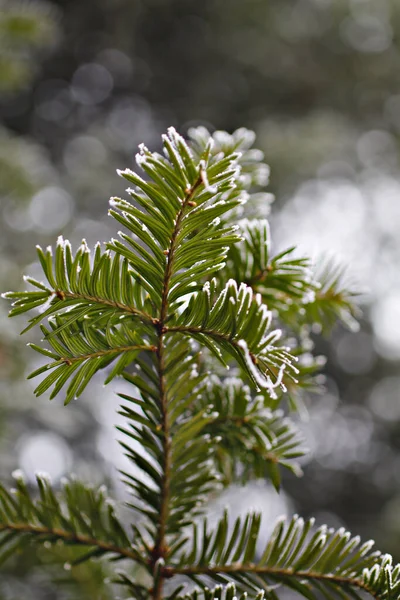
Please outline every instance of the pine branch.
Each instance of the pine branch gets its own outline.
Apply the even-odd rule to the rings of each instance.
[[[303,320],[315,328],[319,326],[323,332],[329,332],[338,321],[342,323],[351,330],[355,331],[359,329],[358,319],[360,315],[359,307],[355,303],[356,299],[360,294],[354,290],[348,280],[345,270],[333,260],[325,260],[316,266],[314,276],[318,284],[314,299],[304,306],[305,312]],[[293,317],[293,309],[291,312]]]
[[[187,307],[174,323],[167,326],[166,333],[179,332],[190,336],[209,348],[217,358],[225,364],[221,350],[231,354],[244,370],[257,388],[266,388],[273,397],[277,387],[281,386],[284,372],[295,380],[297,370],[293,363],[297,360],[292,357],[287,347],[275,345],[281,334],[280,330],[270,330],[272,315],[262,303],[259,296],[254,296],[252,290],[244,284],[239,285],[231,279],[220,293],[216,295],[216,280],[204,284],[202,291],[192,296]]]
[[[141,208],[118,198],[112,198],[110,214],[130,231],[131,235],[119,232],[123,242],[112,240],[107,247],[127,259],[131,268],[145,288],[158,311],[165,311],[165,285],[168,280],[168,305],[171,312],[176,310],[182,297],[200,287],[197,283],[222,267],[229,247],[241,238],[235,233],[236,227],[223,227],[219,217],[241,204],[244,200],[237,191],[238,161],[239,155],[235,153],[217,157],[211,155],[211,143],[205,148],[199,160],[195,161],[191,151],[182,137],[171,127],[163,138],[165,158],[149,151],[143,144],[136,159],[138,165],[151,179],[150,184],[131,170],[119,171],[121,175],[136,186],[127,190],[131,197]],[[228,191],[235,191],[228,201],[222,197]],[[200,244],[205,244],[200,261],[198,249]]]
[[[163,139],[163,157],[142,145],[136,160],[145,177],[127,169],[119,173],[135,187],[128,189],[132,202],[113,197],[109,214],[124,228],[102,253],[98,244],[91,260],[85,241],[74,256],[68,243],[59,238],[53,261],[51,250],[37,252],[48,283],[26,278],[37,290],[5,294],[14,301],[11,316],[41,309],[30,321],[27,330],[47,318],[48,326],[41,325],[47,347],[31,346],[52,361],[31,375],[47,374],[36,390],[37,395],[52,387],[52,398],[68,383],[66,402],[81,394],[97,370],[108,368],[106,382],[119,375],[132,385],[132,394],[120,394],[125,425],[120,427],[124,452],[139,471],[121,473],[134,498],[129,504],[142,519],[132,527],[136,541],[132,543],[102,495],[76,482],[66,484],[60,501],[44,478],[39,478],[39,500],[34,501],[20,478],[15,496],[0,488],[0,557],[13,553],[27,540],[38,542],[60,540],[90,549],[77,562],[105,554],[137,562],[151,579],[150,585],[119,572],[117,581],[127,586],[138,600],[180,600],[183,588],[178,584],[166,599],[165,581],[179,574],[200,586],[185,600],[233,600],[236,592],[245,600],[247,589],[259,600],[277,600],[279,586],[286,586],[308,599],[359,597],[359,589],[381,600],[400,598],[400,566],[392,567],[390,558],[371,551],[371,543],[362,545],[345,530],[318,529],[296,517],[288,525],[279,522],[260,557],[258,553],[260,515],[249,515],[230,526],[226,514],[212,532],[206,520],[194,527],[191,541],[186,528],[202,515],[208,497],[242,471],[243,478],[268,476],[279,487],[279,465],[298,471],[296,460],[302,453],[297,429],[276,409],[284,392],[291,398],[299,389],[313,386],[317,361],[309,353],[307,332],[313,322],[327,327],[353,313],[351,292],[347,292],[337,273],[326,272],[320,288],[311,274],[309,260],[295,257],[292,249],[271,257],[268,223],[264,220],[240,221],[240,232],[228,219],[237,218],[245,201],[257,202],[255,190],[267,180],[262,154],[251,148],[254,138],[247,130],[209,135],[203,127],[191,131],[191,146],[171,128]],[[199,353],[203,346],[224,365],[233,358],[259,392],[255,399],[241,383],[211,378]],[[294,342],[278,345],[282,330],[272,327],[275,319],[296,335]],[[209,581],[228,585],[207,590]]]
[[[288,468],[298,476],[302,473],[296,459],[305,454],[302,437],[292,422],[283,416],[283,412],[266,410],[263,395],[252,398],[248,387],[239,379],[229,378],[221,381],[213,377],[209,382],[206,394],[194,405],[194,412],[204,409],[206,405],[211,403],[216,415],[205,428],[205,433],[210,435],[213,447],[213,457],[226,485],[236,479],[246,481],[252,476],[259,478],[269,477],[278,490],[280,485],[280,466]]]
[[[259,531],[261,522],[259,514],[247,515],[244,521],[237,519],[231,530],[226,512],[217,527],[209,531],[206,519],[203,525],[203,535],[199,535],[198,526],[194,524],[191,548],[184,553],[176,566],[163,567],[165,576],[185,575],[199,584],[206,577],[219,583],[224,580],[233,581],[242,589],[258,592],[263,589],[269,592],[277,585],[289,587],[310,600],[317,600],[319,591],[329,598],[343,598],[345,592],[358,599],[357,590],[366,591],[374,598],[385,600],[400,597],[400,566],[392,567],[392,560],[390,556],[371,551],[374,542],[367,542],[361,545],[359,537],[353,537],[343,528],[336,531],[323,526],[313,531],[314,520],[305,522],[296,515],[288,524],[283,519],[279,520],[259,559],[257,561]]]
[[[114,366],[108,374],[105,383],[109,382],[118,375],[137,357],[140,352],[156,352],[156,346],[149,344],[145,344],[141,335],[134,331],[124,322],[120,322],[118,326],[107,328],[105,332],[96,329],[91,326],[90,321],[76,322],[70,323],[70,317],[66,324],[59,314],[54,322],[50,321],[50,331],[41,325],[45,338],[52,348],[52,352],[35,344],[30,344],[34,350],[52,359],[52,362],[48,363],[31,373],[29,379],[52,370],[50,374],[42,380],[35,390],[37,397],[54,385],[50,399],[55,397],[70,379],[66,394],[65,404],[69,403],[73,398],[80,396],[96,372],[107,367],[118,358]]]
[[[0,486],[0,563],[25,546],[27,542],[41,544],[60,540],[68,544],[89,548],[88,552],[79,556],[73,564],[77,564],[92,557],[109,554],[116,558],[127,558],[144,564],[144,560],[132,544],[116,516],[112,506],[101,488],[96,490],[75,480],[66,481],[60,494],[55,494],[46,476],[37,475],[39,496],[37,500],[33,499],[21,474],[18,471],[15,475],[16,481],[16,488],[13,493],[8,492],[4,486]]]
[[[313,298],[318,285],[312,276],[311,264],[308,258],[299,258],[294,255],[295,248],[290,248],[274,256],[271,255],[271,238],[269,224],[266,219],[243,219],[238,222],[243,241],[231,248],[227,258],[227,264],[224,270],[219,273],[217,277],[225,279],[230,276],[238,281],[243,281],[253,288],[255,292],[260,293],[269,308],[276,308],[281,316],[291,303],[303,304]]]
[[[121,260],[119,255],[112,257],[109,251],[102,253],[99,243],[95,249],[92,267],[90,263],[90,251],[84,239],[74,257],[70,244],[59,236],[54,259],[50,246],[45,252],[37,245],[37,252],[42,268],[50,287],[30,277],[24,279],[40,291],[8,292],[2,296],[15,301],[9,316],[15,316],[37,308],[44,307],[44,311],[29,320],[29,324],[22,333],[27,331],[47,317],[60,315],[67,312],[71,319],[80,315],[101,314],[114,321],[124,315],[138,318],[145,324],[152,324],[154,320],[150,313],[153,308],[144,299],[140,284],[135,282],[127,260]],[[135,299],[135,306],[131,303]]]
[[[323,263],[315,268],[308,258],[296,257],[294,247],[289,248],[274,256],[271,253],[271,236],[267,219],[242,219],[239,223],[242,241],[231,247],[227,257],[227,266],[216,275],[219,280],[224,281],[230,277],[238,281],[243,281],[262,296],[263,301],[269,308],[277,311],[281,320],[297,332],[304,326],[317,326],[328,333],[336,322],[341,322],[353,330],[357,325],[356,318],[359,312],[354,302],[357,295],[348,284],[343,270],[332,261]]]

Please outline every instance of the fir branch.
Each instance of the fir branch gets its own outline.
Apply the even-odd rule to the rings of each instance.
[[[50,246],[44,251],[37,245],[37,251],[40,262],[50,287],[28,276],[24,279],[39,291],[9,292],[3,296],[14,301],[9,317],[15,316],[36,308],[45,307],[42,312],[29,320],[29,324],[22,333],[27,331],[50,316],[59,316],[67,312],[69,317],[101,313],[109,320],[115,320],[124,315],[140,319],[145,325],[154,324],[154,317],[146,311],[152,309],[141,296],[140,284],[134,281],[127,260],[123,260],[119,255],[112,257],[109,251],[102,253],[99,243],[95,249],[92,268],[89,262],[90,251],[84,239],[74,257],[70,244],[60,236],[57,245],[54,257]],[[135,299],[135,306],[131,301]]]
[[[61,300],[66,299],[78,300],[82,304],[86,303],[90,306],[95,305],[102,305],[116,309],[123,314],[130,314],[141,318],[144,322],[148,322],[153,324],[157,324],[157,320],[145,312],[140,310],[133,306],[128,305],[118,301],[109,300],[108,298],[103,298],[99,296],[93,296],[86,294],[76,294],[69,292],[65,292],[58,289],[54,291],[54,295]]]
[[[200,353],[195,353],[185,338],[165,338],[166,368],[166,383],[170,421],[171,449],[170,492],[169,491],[170,507],[168,523],[168,535],[170,542],[169,558],[181,544],[183,531],[202,510],[203,505],[217,485],[218,475],[213,462],[214,447],[211,443],[211,437],[206,431],[207,427],[218,414],[210,405],[199,406],[196,400],[207,393],[206,383],[208,374],[202,372]]]
[[[269,223],[266,219],[242,219],[239,223],[242,241],[231,248],[228,255],[226,267],[217,276],[225,281],[228,276],[251,286],[256,293],[260,293],[264,301],[270,309],[276,308],[280,315],[294,302],[297,307],[313,299],[318,285],[312,276],[311,263],[309,259],[295,256],[295,248],[289,248],[274,256],[271,252],[271,239]]]
[[[261,294],[263,301],[271,309],[275,309],[279,315],[279,319],[297,332],[304,326],[319,328],[327,334],[338,321],[351,329],[357,328],[357,317],[360,311],[354,302],[358,294],[348,282],[344,270],[333,261],[322,261],[315,266],[309,258],[296,256],[296,247],[291,247],[273,256],[271,252],[271,238],[269,224],[266,219],[242,219],[239,223],[242,241],[230,248],[225,268],[216,275],[219,280],[224,282],[229,277],[245,282],[257,293]]]
[[[185,575],[190,577],[200,575],[212,578],[216,578],[220,575],[248,577],[253,575],[258,578],[253,580],[255,587],[261,587],[264,577],[269,578],[271,582],[266,588],[268,594],[270,584],[273,587],[277,581],[283,581],[292,579],[304,580],[308,580],[313,583],[319,581],[323,583],[333,584],[337,585],[346,590],[349,587],[357,588],[368,593],[377,600],[381,600],[392,597],[387,596],[386,589],[384,592],[378,591],[361,577],[348,577],[331,574],[322,574],[317,572],[304,570],[294,571],[290,568],[286,569],[282,568],[265,567],[249,564],[236,565],[201,567],[186,567],[181,568],[165,567],[162,572],[167,579],[177,575]],[[308,598],[317,599],[315,595],[306,595],[306,590],[302,589],[303,595]]]
[[[112,506],[101,488],[96,490],[74,479],[64,482],[61,493],[55,494],[47,477],[43,475],[37,475],[39,497],[35,500],[30,493],[21,472],[15,472],[16,488],[13,493],[7,491],[4,486],[0,485],[0,561],[5,560],[9,554],[24,546],[29,541],[39,544],[60,540],[66,543],[90,548],[89,553],[77,557],[76,564],[93,556],[111,554],[115,557],[127,558],[144,564],[144,559],[133,546],[117,517]]]
[[[54,385],[50,398],[55,397],[69,380],[70,382],[66,393],[65,404],[69,402],[75,397],[79,397],[95,373],[107,367],[118,358],[105,380],[106,384],[122,372],[137,356],[141,352],[157,352],[157,347],[151,344],[145,344],[143,338],[129,328],[126,323],[122,322],[116,327],[110,327],[104,332],[95,329],[89,321],[82,324],[75,322],[68,318],[67,325],[59,315],[54,322],[49,320],[50,330],[41,325],[46,341],[52,346],[52,351],[31,343],[31,347],[39,353],[51,358],[52,362],[45,364],[30,374],[29,379],[50,371],[52,372],[35,388],[35,393],[38,397]]]
[[[273,412],[265,407],[263,395],[252,398],[248,387],[239,379],[229,378],[222,381],[215,377],[210,379],[207,388],[207,393],[196,402],[194,410],[199,411],[211,402],[216,415],[206,426],[204,431],[211,436],[213,448],[213,457],[226,485],[236,479],[246,481],[251,477],[269,477],[277,490],[280,485],[280,467],[286,467],[299,477],[302,472],[297,459],[305,454],[304,441],[294,424],[279,411]]]
[[[256,591],[263,589],[267,591],[277,584],[291,588],[310,600],[317,600],[318,590],[342,599],[344,590],[358,598],[354,588],[370,593],[375,599],[384,600],[400,597],[400,566],[393,567],[391,557],[372,550],[373,542],[369,541],[361,545],[359,537],[353,537],[343,528],[336,531],[323,526],[313,531],[314,520],[305,522],[296,515],[287,524],[282,518],[278,521],[259,559],[256,559],[260,526],[260,515],[250,513],[243,521],[238,517],[231,530],[226,512],[213,532],[209,531],[207,521],[203,523],[201,541],[195,524],[192,545],[181,557],[179,563],[174,566],[164,566],[163,571],[166,577],[185,575],[198,583],[202,582],[202,576],[219,582],[227,577],[241,588]]]
[[[34,525],[27,523],[0,523],[0,532],[15,532],[19,534],[30,534],[33,536],[37,536],[40,542],[44,537],[48,542],[50,537],[54,541],[61,540],[76,545],[94,547],[103,553],[109,553],[137,561],[142,562],[142,558],[138,555],[137,550],[120,547],[112,543],[105,542],[99,539],[93,538],[83,534],[78,533],[74,534],[67,530],[42,526]]]
[[[276,396],[275,388],[281,386],[284,373],[296,380],[297,369],[294,364],[298,360],[291,355],[287,346],[278,346],[276,343],[282,335],[279,329],[271,330],[272,314],[261,302],[261,298],[253,293],[250,287],[243,284],[239,285],[231,279],[217,296],[216,280],[204,284],[202,291],[192,295],[187,307],[176,320],[176,324],[169,324],[166,331],[177,331],[187,334],[209,348],[224,365],[222,351],[231,354],[244,370],[256,387],[267,389],[272,397]]]
[[[127,259],[132,270],[144,286],[157,310],[158,316],[166,311],[165,298],[172,313],[178,307],[182,297],[198,288],[198,282],[221,268],[230,246],[241,238],[235,233],[237,227],[224,227],[220,217],[243,202],[244,198],[237,193],[227,201],[223,198],[224,194],[237,188],[239,153],[230,153],[211,161],[210,145],[204,150],[200,159],[196,162],[184,139],[171,127],[163,138],[164,149],[167,159],[150,151],[142,145],[136,159],[138,165],[152,179],[150,184],[128,168],[119,174],[135,185],[134,189],[128,188],[128,193],[141,208],[118,198],[112,198],[110,214],[128,229],[131,235],[120,232],[121,241],[113,240],[106,246]],[[200,243],[204,247],[200,258],[198,250]]]
[[[126,346],[118,346],[104,350],[99,350],[99,351],[87,354],[82,354],[77,356],[61,357],[55,362],[50,364],[53,367],[57,366],[60,364],[64,363],[68,365],[72,364],[75,362],[83,362],[89,359],[105,357],[106,356],[116,354],[121,354],[125,352],[138,351],[143,351],[156,352],[157,350],[156,346],[146,345],[128,345]]]
[[[349,279],[344,268],[339,265],[333,260],[322,260],[316,265],[314,277],[318,284],[314,299],[304,305],[304,309],[305,313],[302,320],[315,328],[319,326],[323,332],[328,333],[337,322],[341,322],[349,329],[355,331],[359,328],[358,319],[360,316],[360,310],[356,303],[357,298],[360,294],[349,281]],[[291,313],[293,317],[293,309]]]
[[[91,259],[85,241],[73,256],[69,243],[59,238],[53,260],[51,249],[37,251],[48,284],[26,278],[37,290],[5,294],[14,301],[11,317],[40,308],[43,312],[32,317],[27,329],[47,318],[48,324],[41,329],[50,348],[32,345],[34,349],[52,360],[31,376],[50,372],[35,390],[38,395],[53,386],[51,398],[68,382],[66,402],[80,394],[98,370],[110,367],[105,383],[119,375],[132,385],[133,395],[120,394],[126,426],[118,427],[126,438],[120,444],[140,473],[121,473],[135,498],[129,504],[144,520],[131,526],[136,540],[132,543],[102,494],[75,482],[64,486],[59,500],[45,479],[38,477],[39,501],[34,501],[22,479],[18,478],[16,495],[0,487],[0,557],[6,558],[27,541],[57,540],[90,548],[77,562],[105,554],[138,562],[153,581],[147,587],[120,573],[117,578],[139,599],[166,600],[165,580],[182,574],[201,587],[185,600],[234,600],[237,589],[243,600],[248,589],[259,599],[277,600],[279,586],[287,586],[309,600],[315,600],[320,593],[329,598],[357,597],[360,589],[380,600],[400,598],[400,566],[392,567],[391,560],[342,530],[313,529],[296,516],[289,524],[278,523],[261,556],[256,558],[261,520],[259,514],[236,520],[231,529],[226,514],[211,532],[205,518],[201,530],[195,523],[191,542],[185,529],[199,517],[208,498],[233,476],[242,469],[244,479],[268,475],[279,487],[279,464],[297,471],[295,459],[303,453],[295,426],[278,411],[265,409],[278,406],[282,393],[312,386],[317,360],[306,360],[307,341],[299,330],[312,323],[329,326],[352,313],[351,299],[336,272],[326,273],[319,288],[310,272],[308,259],[294,257],[293,248],[271,258],[269,227],[265,220],[241,221],[241,234],[227,222],[227,213],[236,217],[255,187],[266,183],[267,171],[260,153],[250,148],[254,136],[246,130],[209,135],[203,127],[192,131],[192,148],[171,127],[163,138],[164,157],[141,146],[136,161],[145,178],[128,169],[119,173],[135,187],[128,189],[132,202],[112,197],[110,215],[126,229],[108,243],[104,253],[98,244]],[[224,364],[232,357],[259,391],[255,399],[244,386],[210,378],[199,356],[199,347],[205,347]],[[271,327],[276,318],[299,337],[298,347],[278,344],[282,331]],[[176,585],[167,600],[180,600],[183,586]],[[224,588],[206,589],[207,582],[230,583]],[[217,273],[222,285],[209,277]]]
[[[161,425],[163,436],[163,473],[161,487],[161,504],[159,517],[157,538],[152,552],[154,568],[159,560],[164,558],[168,551],[166,536],[167,523],[169,512],[170,479],[171,461],[171,449],[170,426],[168,411],[168,403],[166,389],[165,373],[164,350],[163,335],[160,331],[157,351],[159,380],[160,404],[162,418]],[[154,600],[161,600],[162,596],[162,588],[163,582],[160,577],[157,587],[154,588],[153,595]],[[164,287],[168,292],[168,288]]]
[[[194,183],[191,187],[188,188],[188,189],[180,210],[177,215],[174,229],[171,238],[170,245],[167,252],[167,262],[164,275],[163,284],[163,289],[159,322],[160,328],[164,327],[165,322],[168,312],[168,298],[170,290],[170,284],[173,271],[173,266],[177,244],[177,238],[180,231],[181,223],[187,208],[193,200],[197,190],[203,182],[203,178],[200,174]]]
[[[212,139],[212,147],[211,152],[212,156],[217,156],[221,153],[225,154],[239,152],[240,156],[238,161],[241,169],[238,179],[238,188],[248,195],[246,213],[256,211],[258,205],[262,205],[262,214],[266,215],[273,200],[272,194],[260,192],[258,188],[264,188],[268,183],[270,168],[264,161],[264,155],[262,151],[252,147],[255,140],[254,132],[245,128],[239,128],[231,134],[224,131],[216,131],[212,134],[203,126],[188,129],[188,135],[191,141],[191,145],[195,156],[200,157]]]

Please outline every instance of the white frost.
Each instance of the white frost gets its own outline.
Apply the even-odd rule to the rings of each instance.
[[[25,480],[25,476],[22,470],[21,469],[17,469],[13,471],[12,474],[13,479],[18,480]]]
[[[262,375],[261,373],[254,363],[250,354],[247,344],[244,340],[239,340],[238,344],[240,348],[244,351],[244,356],[246,364],[254,379],[258,386],[262,389],[267,389],[272,399],[276,399],[277,397],[275,390],[278,387],[282,385],[282,379],[284,370],[286,365],[284,363],[281,367],[278,373],[277,378],[274,383],[270,377],[271,376]]]

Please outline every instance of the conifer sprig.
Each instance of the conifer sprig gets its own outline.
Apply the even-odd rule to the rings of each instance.
[[[72,479],[57,494],[47,480],[39,476],[37,499],[19,476],[15,493],[0,487],[0,560],[16,552],[27,542],[40,544],[59,540],[86,549],[75,562],[104,556],[139,564],[139,580],[128,570],[116,572],[115,581],[126,586],[137,600],[276,600],[285,586],[308,600],[359,597],[363,591],[380,600],[400,599],[399,568],[344,530],[316,529],[296,516],[289,523],[279,522],[263,549],[260,545],[261,515],[249,514],[231,524],[225,514],[212,531],[204,514],[210,498],[231,481],[268,477],[278,490],[282,466],[300,475],[298,460],[304,453],[303,442],[294,423],[278,407],[283,396],[292,397],[313,385],[318,360],[313,358],[307,330],[314,322],[325,328],[353,313],[352,295],[343,288],[339,277],[327,274],[318,283],[308,259],[296,257],[293,249],[271,256],[269,224],[265,219],[244,220],[246,201],[253,213],[269,173],[260,152],[251,148],[255,136],[243,128],[231,135],[217,131],[211,136],[203,127],[192,130],[187,143],[172,127],[163,138],[163,154],[151,153],[143,144],[135,160],[143,176],[128,169],[118,172],[134,186],[128,189],[130,201],[113,197],[109,214],[125,229],[102,250],[99,243],[91,254],[85,241],[74,254],[69,243],[60,237],[54,253],[37,248],[46,283],[26,277],[33,290],[5,294],[14,302],[10,316],[36,311],[24,331],[40,323],[45,345],[32,344],[33,349],[51,360],[30,375],[43,377],[35,391],[37,395],[50,391],[53,398],[65,388],[66,403],[82,394],[97,371],[106,370],[105,382],[120,376],[131,389],[119,394],[124,424],[119,426],[121,446],[133,467],[120,473],[130,495],[131,539],[102,492]],[[217,361],[235,369],[236,378],[216,377]],[[187,592],[181,578],[196,584],[197,590]]]
[[[115,364],[108,374],[105,383],[109,383],[114,377],[122,373],[127,366],[142,352],[156,352],[156,346],[146,343],[138,333],[123,322],[113,327],[108,325],[104,332],[85,323],[76,323],[66,325],[59,316],[55,321],[50,321],[50,330],[41,325],[44,338],[52,348],[52,351],[30,343],[32,348],[41,354],[53,360],[39,368],[29,375],[29,379],[51,371],[41,382],[34,391],[38,397],[53,386],[50,399],[56,396],[68,381],[70,382],[66,392],[65,404],[81,395],[89,382],[96,372],[109,366],[116,360]]]
[[[198,584],[211,579],[218,583],[234,581],[239,588],[257,593],[262,587],[274,598],[280,597],[273,591],[277,585],[290,588],[310,600],[317,600],[321,592],[325,598],[342,598],[346,597],[361,598],[360,593],[365,591],[375,598],[397,598],[400,591],[400,566],[393,567],[391,557],[372,550],[374,544],[371,540],[361,545],[360,537],[353,537],[343,528],[336,530],[324,526],[314,529],[314,520],[304,521],[296,515],[288,523],[284,518],[278,521],[266,545],[260,549],[259,538],[262,517],[258,514],[248,514],[244,520],[239,517],[231,528],[226,512],[212,531],[205,519],[201,527],[194,525],[192,539],[187,551],[182,554],[179,565],[164,569],[169,576],[186,575]]]
[[[239,220],[239,230],[242,238],[240,242],[231,247],[227,257],[226,267],[216,275],[221,281],[231,277],[238,281],[244,282],[260,295],[269,308],[277,311],[280,320],[298,332],[303,325],[318,327],[328,332],[339,320],[351,329],[357,326],[356,318],[359,313],[353,301],[359,295],[346,284],[346,278],[342,268],[333,261],[323,261],[316,268],[309,258],[297,256],[296,247],[291,247],[273,255],[269,222],[265,219],[254,218]]]
[[[276,345],[282,333],[279,329],[271,330],[272,314],[262,302],[260,296],[254,295],[252,289],[244,284],[237,285],[236,281],[231,279],[218,295],[216,280],[206,283],[201,291],[192,296],[187,307],[178,318],[176,324],[168,325],[166,332],[178,332],[189,335],[208,347],[218,359],[224,363],[222,351],[225,351],[238,361],[256,387],[267,389],[274,398],[276,387],[283,386],[282,379],[284,371],[294,379],[297,372],[295,364],[296,360],[290,353],[288,347]]]
[[[298,476],[302,473],[297,460],[306,453],[302,436],[293,423],[285,417],[282,410],[272,411],[265,407],[264,397],[260,395],[252,397],[250,390],[240,379],[228,378],[223,382],[214,377],[209,380],[206,393],[198,403],[200,407],[207,402],[212,405],[216,415],[204,429],[211,437],[214,457],[218,471],[222,476],[225,485],[237,480],[245,482],[252,476],[258,478],[270,478],[274,486],[279,489],[281,481],[280,467],[285,467]]]
[[[121,259],[119,255],[111,256],[110,251],[102,252],[100,244],[96,245],[92,262],[90,258],[90,251],[84,239],[77,252],[73,255],[70,243],[59,236],[54,259],[51,246],[44,251],[37,245],[38,258],[48,283],[44,284],[30,277],[25,277],[25,281],[35,287],[37,291],[9,292],[3,296],[14,301],[10,316],[15,316],[40,307],[44,307],[40,313],[29,320],[29,325],[21,332],[24,333],[46,318],[67,312],[72,322],[80,316],[102,315],[103,319],[108,318],[114,322],[122,316],[135,316],[144,323],[152,323],[152,316],[146,310],[151,311],[151,305],[145,303],[143,289],[135,282],[127,260]]]
[[[59,541],[83,549],[74,562],[78,564],[90,558],[107,554],[116,558],[123,558],[143,562],[142,558],[133,547],[132,543],[115,513],[112,502],[106,497],[103,488],[95,489],[74,479],[65,482],[61,494],[55,494],[47,476],[37,474],[38,500],[32,497],[21,473],[15,472],[15,488],[11,493],[0,485],[0,564],[12,554],[26,547],[27,544],[51,544]]]

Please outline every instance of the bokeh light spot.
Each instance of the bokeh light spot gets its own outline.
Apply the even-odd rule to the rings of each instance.
[[[19,465],[26,475],[29,480],[33,481],[35,478],[35,473],[39,471],[47,473],[51,478],[56,480],[63,476],[69,469],[71,465],[72,459],[71,451],[65,441],[59,436],[53,433],[47,432],[38,432],[20,441],[19,454]]]
[[[65,165],[72,176],[78,171],[84,171],[88,169],[88,167],[98,167],[106,161],[107,153],[103,143],[98,139],[92,136],[84,135],[74,137],[67,145],[64,154],[64,161]]]
[[[341,336],[335,348],[336,359],[341,368],[346,372],[350,374],[361,374],[368,373],[375,361],[375,354],[371,337],[366,331],[360,331],[356,333],[348,332]]]
[[[389,23],[373,15],[365,14],[361,13],[355,17],[349,17],[344,20],[341,29],[342,36],[344,40],[349,46],[362,53],[379,53],[388,49],[391,44],[393,33]]]
[[[84,105],[91,105],[103,102],[110,94],[113,88],[113,79],[109,71],[102,65],[95,63],[88,63],[79,67],[75,72],[72,79],[72,93],[76,101]]]
[[[393,290],[389,290],[377,300],[372,309],[371,313],[373,326],[377,342],[377,348],[379,353],[383,356],[388,359],[396,360],[400,359],[400,288]]]
[[[32,222],[36,228],[44,232],[54,232],[65,226],[71,218],[73,211],[73,201],[70,195],[62,188],[50,186],[42,189],[33,197],[30,206],[29,211]]]
[[[391,422],[400,420],[400,377],[396,376],[389,377],[386,377],[380,381],[374,386],[369,398],[369,405],[374,414],[383,420]]]

